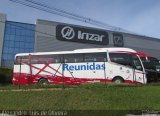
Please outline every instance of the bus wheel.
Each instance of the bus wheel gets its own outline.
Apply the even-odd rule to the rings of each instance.
[[[124,79],[121,77],[115,77],[112,81],[117,84],[120,84],[124,82]]]
[[[39,85],[48,85],[49,83],[47,79],[41,78],[38,82]]]

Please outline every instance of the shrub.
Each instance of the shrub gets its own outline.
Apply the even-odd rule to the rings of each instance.
[[[12,74],[13,70],[12,69],[4,68],[0,68],[0,82],[1,84],[10,83],[12,82]]]

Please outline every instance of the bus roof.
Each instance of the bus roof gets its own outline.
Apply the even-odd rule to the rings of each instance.
[[[137,54],[141,57],[154,57],[152,55],[146,54],[142,52],[137,52]]]
[[[81,49],[77,49],[73,51],[90,51],[88,52],[95,51],[109,51],[109,52],[113,51],[117,52],[115,51],[119,52],[123,51],[121,52],[137,52],[135,50],[128,48],[116,47],[113,47],[109,48],[95,48]]]
[[[82,49],[78,49],[71,51],[61,51],[47,52],[40,52],[26,53],[19,53],[15,55],[18,56],[25,56],[30,54],[33,55],[43,55],[58,54],[62,54],[77,53],[87,53],[102,52],[108,52],[106,51],[111,52],[124,52],[135,53],[136,51],[132,49],[128,48],[115,47],[113,48],[94,48]]]

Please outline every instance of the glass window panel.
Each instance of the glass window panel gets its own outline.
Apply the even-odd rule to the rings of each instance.
[[[14,35],[10,35],[10,40],[15,40],[16,36]]]
[[[10,41],[10,47],[14,47],[14,41]]]
[[[26,29],[29,30],[31,29],[31,25],[27,24],[26,25]]]
[[[20,29],[16,28],[16,35],[20,35],[21,31],[20,33]]]
[[[3,54],[2,57],[2,59],[6,59],[6,54]]]
[[[14,28],[11,28],[11,34],[14,35],[15,35],[16,32]]]
[[[14,48],[15,46],[14,45],[14,41],[10,41],[10,48]]]
[[[33,44],[32,46],[31,44],[30,49],[32,49],[33,51],[34,47]]]
[[[5,47],[3,51],[3,53],[8,53],[9,49],[8,47]]]
[[[19,42],[16,41],[15,43],[15,47],[19,48],[20,47]]]
[[[32,30],[30,30],[29,33],[30,33],[30,37],[34,35],[32,35]]]
[[[6,34],[5,36],[5,40],[10,40],[10,36]]]
[[[20,46],[21,48],[25,48],[25,43],[23,42],[19,44],[21,45]]]
[[[6,40],[4,43],[4,47],[8,47],[8,44]]]
[[[24,37],[25,33],[25,30],[22,30],[21,32],[21,36],[22,34]]]
[[[31,37],[31,42],[32,42],[36,41],[33,39],[36,37]]]
[[[30,32],[27,28],[26,33],[27,34],[25,35],[30,36]]]
[[[16,35],[16,37],[15,41],[20,41],[20,36]]]
[[[30,42],[30,37],[26,37],[26,42]]]
[[[10,25],[7,21],[6,26],[6,28],[9,29],[10,27]]]
[[[6,46],[10,47],[10,41],[4,41],[6,42]]]
[[[28,53],[28,49],[24,49],[24,52]]]
[[[22,49],[21,47],[20,52],[21,53],[25,52],[25,49]]]
[[[25,48],[30,48],[30,43],[25,43]]]
[[[10,28],[6,27],[5,33],[8,34],[12,33],[9,31],[11,31]]]
[[[31,33],[31,37],[32,35],[34,38],[35,34],[35,30],[33,31],[32,29]]]
[[[13,56],[10,54],[8,54],[8,58],[9,60],[13,59]]]
[[[23,48],[24,46],[23,42],[20,42],[20,48]]]
[[[8,47],[12,47],[10,45],[10,41],[8,41],[7,44]]]
[[[18,48],[14,48],[14,53],[18,53],[19,52]]]
[[[8,48],[8,53],[12,54],[14,49],[15,48]]]
[[[5,60],[8,60],[8,54],[5,54]]]

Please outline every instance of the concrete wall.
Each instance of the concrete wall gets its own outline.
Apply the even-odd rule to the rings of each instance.
[[[73,42],[61,41],[56,39],[56,26],[61,23],[51,21],[41,20],[37,20],[36,25],[36,32],[35,51],[37,52],[56,51],[71,50],[83,48],[87,48],[102,47],[110,47],[114,46],[113,39],[113,33],[118,33],[120,32],[117,32],[105,30],[108,34],[109,38],[109,44],[107,45],[102,45],[88,44]],[[125,33],[119,33],[122,34],[123,35],[124,45],[124,47],[127,47],[132,48],[138,51],[153,55],[160,59],[160,40],[155,38],[148,37],[137,35],[129,34]],[[92,29],[94,28],[84,27],[82,28]],[[75,27],[77,25],[70,25]],[[77,26],[78,27],[83,27],[81,26]],[[96,30],[100,30],[102,29],[98,29]],[[68,25],[70,24],[65,24]],[[102,31],[104,31],[103,29]]]
[[[5,27],[6,15],[1,13],[0,14],[0,67],[1,65],[2,51],[3,47],[3,43],[4,35]]]

